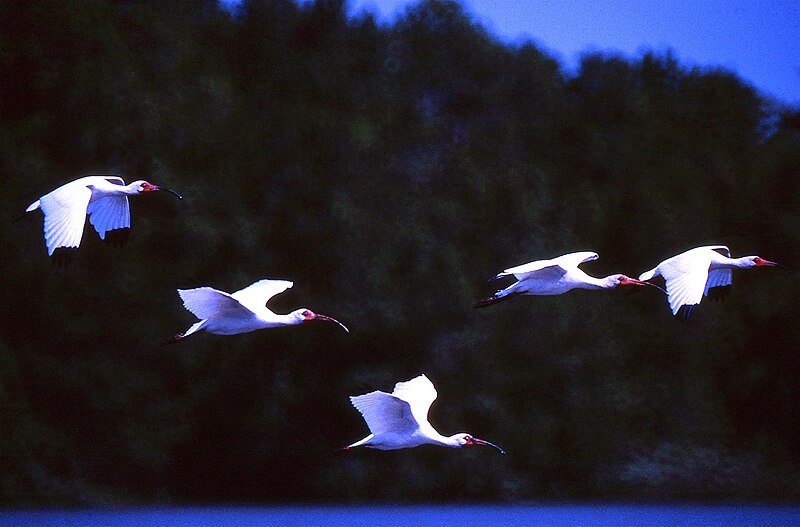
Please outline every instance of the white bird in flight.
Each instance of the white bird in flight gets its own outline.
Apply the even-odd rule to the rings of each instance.
[[[121,244],[126,241],[130,226],[130,217],[128,197],[146,192],[163,191],[170,193],[181,199],[179,194],[170,189],[139,180],[126,185],[121,177],[113,175],[94,175],[83,177],[65,184],[46,194],[28,206],[26,213],[41,208],[44,215],[44,236],[49,256],[53,256],[53,262],[59,265],[68,265],[72,253],[79,247],[83,233],[86,215],[101,239],[114,244]]]
[[[437,392],[429,379],[423,374],[406,382],[398,382],[391,394],[380,391],[375,391],[362,395],[350,397],[351,404],[361,413],[371,432],[367,437],[348,446],[344,450],[360,446],[384,450],[392,450],[416,447],[425,444],[430,444],[458,448],[480,445],[492,446],[505,455],[505,451],[496,445],[465,433],[459,433],[446,438],[436,431],[428,421],[428,410],[437,396]]]
[[[777,263],[766,260],[758,256],[746,256],[738,258],[731,258],[729,248],[722,245],[696,247],[662,261],[654,268],[641,274],[639,280],[646,281],[660,275],[665,279],[667,298],[672,312],[680,321],[687,322],[705,295],[713,300],[722,299],[729,293],[733,268],[746,268],[768,266],[784,267]]]
[[[596,278],[588,275],[578,267],[581,263],[598,259],[598,254],[593,252],[576,252],[557,257],[552,259],[535,261],[507,269],[496,275],[491,280],[513,275],[518,281],[503,289],[499,290],[493,295],[478,301],[474,307],[485,307],[518,295],[559,295],[576,288],[585,289],[610,289],[627,285],[643,286],[647,285],[658,287],[639,280],[634,279],[622,274],[616,274],[601,278]]]
[[[301,308],[286,314],[276,314],[265,306],[272,297],[294,286],[292,281],[263,279],[231,294],[209,287],[177,290],[186,308],[200,320],[194,324],[184,333],[175,335],[174,341],[178,341],[200,331],[220,335],[230,335],[244,333],[267,328],[295,325],[314,320],[330,321],[337,324],[349,333],[348,329],[339,321],[330,317],[315,313],[306,308]]]

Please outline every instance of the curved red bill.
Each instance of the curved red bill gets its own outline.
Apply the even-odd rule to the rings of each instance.
[[[331,317],[325,315],[317,314],[316,314],[314,318],[320,320],[329,321],[334,323],[338,325],[348,333],[350,333],[348,328],[343,324],[337,320]]]
[[[758,266],[772,266],[781,268],[789,270],[785,267],[785,266],[779,263],[763,259],[759,257],[755,259],[755,265]]]
[[[667,294],[665,290],[659,286],[655,284],[648,282],[632,278],[627,278],[625,285],[649,286],[650,287],[655,288],[661,291],[662,293]]]
[[[489,446],[497,449],[500,453],[505,455],[506,453],[502,448],[490,442],[480,439],[473,437],[469,439],[467,444],[471,446],[474,445],[480,445]]]
[[[163,191],[171,194],[175,196],[179,199],[183,199],[182,196],[173,190],[168,188],[155,185],[153,185],[154,189],[154,190]]]

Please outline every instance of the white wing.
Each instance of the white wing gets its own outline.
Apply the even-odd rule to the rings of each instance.
[[[730,258],[730,251],[728,247],[720,245],[721,246],[707,246],[706,248],[710,249],[719,253],[728,258]]]
[[[694,249],[678,255],[662,262],[658,267],[665,280],[668,299],[673,315],[677,313],[681,306],[699,304],[702,298],[709,275],[709,269],[711,258],[707,251]]]
[[[566,269],[576,267],[581,263],[588,261],[598,259],[597,253],[587,251],[567,254],[548,260],[540,260],[514,267],[505,270],[497,276],[513,275],[520,281],[533,278],[542,279],[558,279],[566,273]]]
[[[110,196],[110,195],[91,201],[88,206],[87,211],[89,215],[89,220],[99,235],[101,239],[105,239],[105,233],[113,229],[130,228],[130,221],[129,204],[127,196]]]
[[[266,304],[271,298],[293,286],[293,282],[284,280],[277,280],[263,279],[231,294],[231,297],[235,299],[243,305],[252,311],[256,311],[265,307]]]
[[[732,270],[728,268],[718,269],[709,272],[703,295],[708,296],[708,291],[713,288],[731,285],[732,281]],[[708,248],[730,258],[730,251],[728,247],[724,246],[709,246]]]
[[[44,236],[49,255],[52,255],[55,249],[65,247],[79,247],[82,236],[89,202],[91,195],[91,191],[80,179],[64,185],[41,197],[39,203],[44,215]]]
[[[372,434],[377,435],[386,432],[406,433],[411,435],[419,426],[412,413],[409,403],[393,395],[380,391],[374,391],[363,395],[350,397],[351,403],[362,415]]]
[[[405,382],[400,382],[396,384],[393,390],[392,395],[408,403],[410,407],[412,414],[418,423],[424,423],[428,422],[428,414],[430,406],[437,397],[437,392],[431,381],[424,374]]]
[[[577,267],[582,263],[598,259],[599,257],[598,253],[587,251],[571,253],[552,259],[552,263],[559,265],[565,269]]]
[[[707,297],[709,290],[716,287],[729,286],[732,282],[732,273],[731,269],[718,269],[713,271],[709,272],[703,293]]]
[[[125,186],[124,180],[121,177],[117,176],[107,175],[109,176],[88,176],[90,177],[101,178],[109,182],[110,183],[121,186]]]
[[[666,281],[666,289],[671,310],[673,315],[677,313],[681,306],[699,304],[703,295],[707,274],[706,270],[701,272],[697,272],[682,274]]]
[[[183,301],[185,308],[201,320],[220,315],[228,317],[246,316],[250,314],[250,310],[241,304],[229,294],[210,287],[202,287],[198,288],[185,290],[177,289],[178,293]]]

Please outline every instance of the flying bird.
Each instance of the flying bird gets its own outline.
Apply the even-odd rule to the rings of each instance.
[[[436,431],[428,421],[428,410],[437,396],[437,392],[429,379],[423,374],[406,382],[398,382],[391,394],[380,391],[375,391],[362,395],[350,397],[351,403],[362,415],[371,432],[367,437],[348,446],[344,450],[360,446],[384,450],[392,450],[416,447],[425,444],[430,444],[456,448],[460,448],[478,445],[492,446],[505,455],[504,450],[494,444],[465,433],[459,433],[446,438]]]
[[[522,295],[559,295],[574,289],[610,289],[627,285],[643,286],[647,285],[658,287],[642,281],[634,279],[622,274],[616,274],[601,278],[591,277],[578,267],[581,263],[598,259],[598,254],[593,252],[576,252],[557,257],[552,259],[535,261],[507,269],[493,277],[490,281],[513,275],[518,280],[504,289],[498,290],[494,295],[478,301],[474,307],[479,308],[486,307],[515,296]]]
[[[115,245],[122,245],[127,239],[130,226],[130,215],[128,197],[146,192],[165,191],[181,199],[180,195],[173,190],[155,185],[143,180],[138,180],[126,185],[121,177],[113,175],[94,175],[83,177],[65,184],[46,194],[28,206],[26,212],[41,209],[44,215],[44,236],[47,249],[55,264],[68,266],[72,253],[80,246],[87,214],[91,223],[101,239]]]
[[[301,308],[286,314],[276,314],[265,306],[270,299],[293,286],[293,281],[263,279],[231,294],[209,287],[177,290],[185,308],[201,320],[194,324],[184,333],[175,335],[174,341],[178,341],[200,331],[220,335],[230,335],[244,333],[262,329],[294,325],[315,320],[329,321],[335,323],[349,333],[349,329],[336,319],[313,312],[306,308]]]
[[[639,280],[646,281],[662,275],[666,284],[667,298],[673,315],[683,322],[687,322],[705,295],[713,300],[722,299],[729,293],[733,268],[746,268],[770,266],[782,266],[778,263],[769,261],[757,256],[746,256],[738,258],[731,258],[729,248],[722,245],[696,247],[662,261],[654,268],[640,275]]]

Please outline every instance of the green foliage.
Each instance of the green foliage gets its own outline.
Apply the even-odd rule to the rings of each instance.
[[[477,312],[471,304],[493,290],[484,280],[506,267],[577,250],[597,250],[602,259],[585,267],[591,275],[636,274],[689,247],[711,242],[790,264],[798,261],[800,112],[765,99],[729,71],[685,68],[673,55],[587,56],[573,77],[533,44],[504,45],[475,23],[455,1],[425,0],[390,25],[380,26],[369,15],[348,20],[342,1],[247,0],[231,15],[212,1],[140,3],[97,2],[5,1],[0,6],[0,167],[5,219],[0,361],[0,499],[3,504],[103,503],[124,501],[503,500],[629,496],[655,498],[676,497],[797,498],[800,344],[796,315],[797,284],[790,276],[768,271],[736,274],[733,293],[724,305],[704,304],[690,326],[677,325],[657,292],[573,292],[561,297],[519,299]],[[46,259],[39,211],[13,222],[36,196],[85,173],[115,173],[176,188],[186,200],[153,195],[132,200],[132,237],[124,249],[104,248],[90,229],[70,270],[54,269]],[[421,372],[428,373],[440,392],[430,418],[443,434],[465,430],[500,444],[510,453],[423,448],[399,452],[335,451],[367,433],[346,395],[390,387]],[[296,287],[274,301],[279,312],[305,305],[346,322],[351,336],[324,325],[227,337],[203,335],[172,348],[158,344],[192,324],[174,289],[207,284],[230,292],[264,277],[293,279]]]

